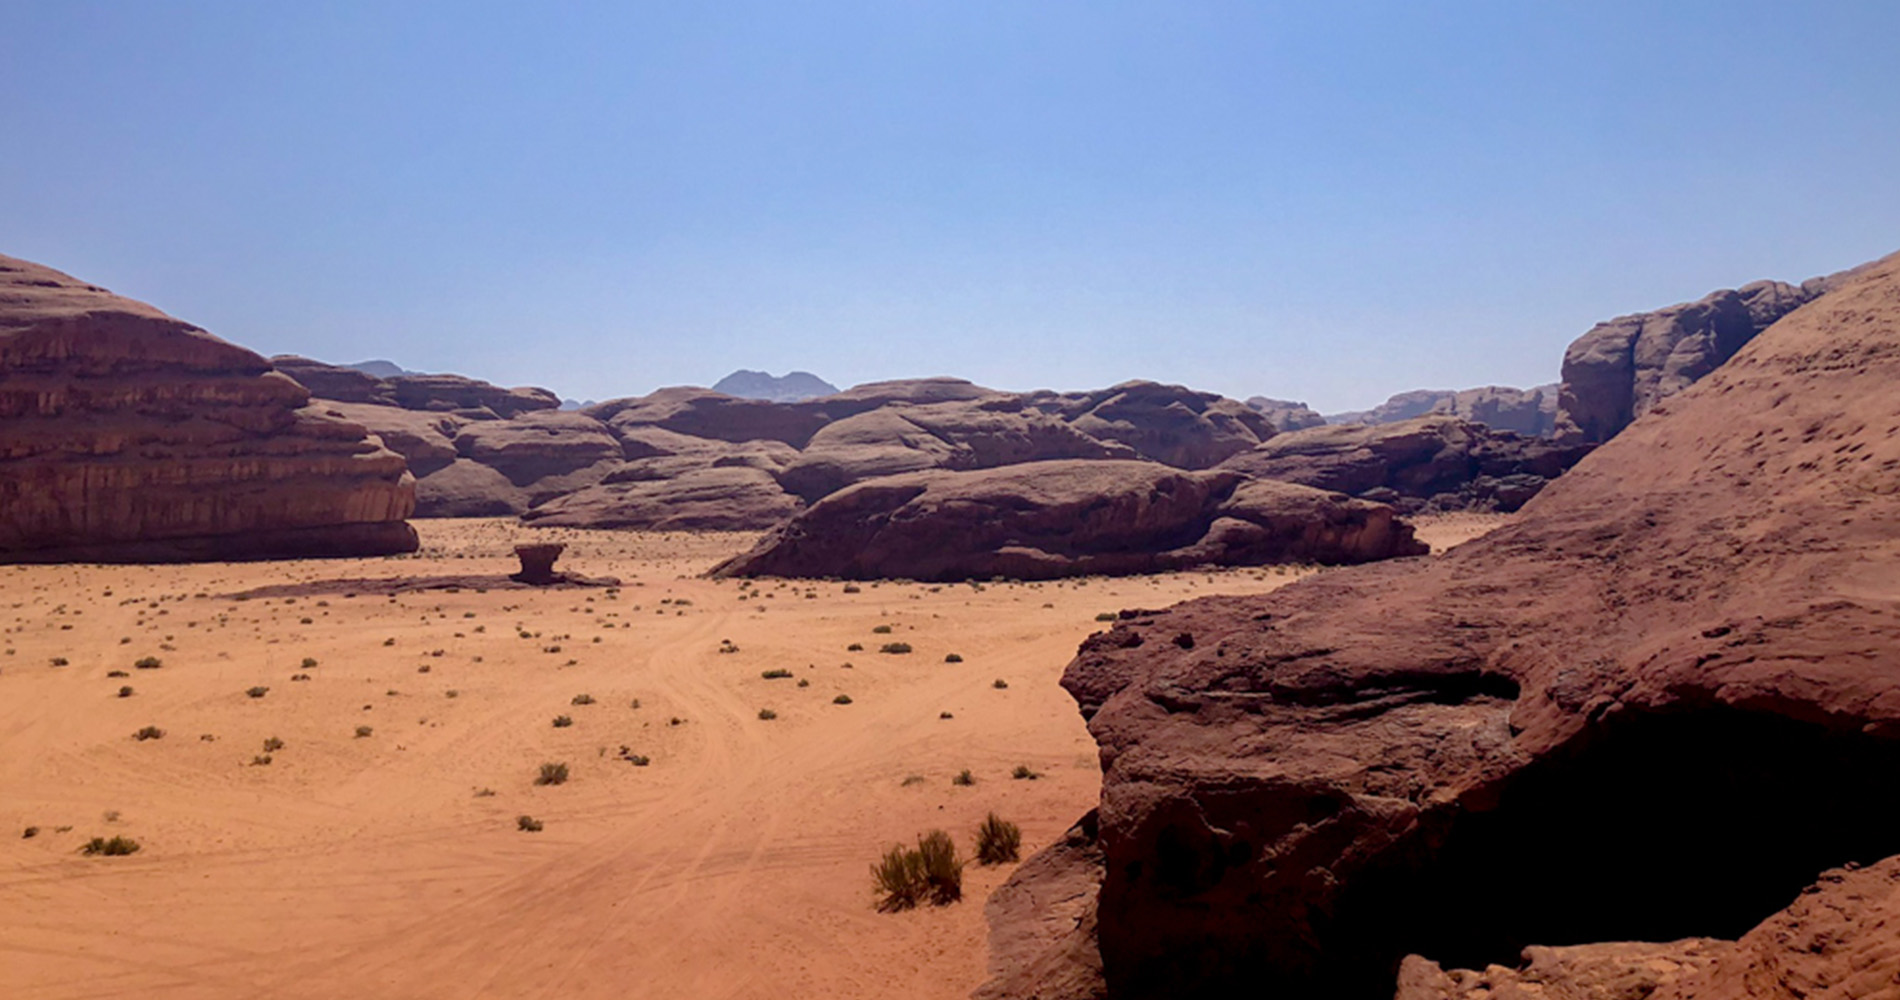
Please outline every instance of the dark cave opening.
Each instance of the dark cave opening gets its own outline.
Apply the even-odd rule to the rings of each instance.
[[[1900,745],[1765,714],[1704,707],[1695,711],[1637,717],[1605,724],[1569,753],[1525,770],[1503,790],[1494,809],[1450,816],[1404,856],[1356,879],[1318,930],[1321,966],[1308,981],[1313,996],[1391,998],[1398,961],[1415,952],[1453,969],[1517,964],[1522,947],[1628,940],[1665,941],[1691,936],[1738,937],[1791,902],[1822,870],[1849,862],[1869,863],[1900,852]]]

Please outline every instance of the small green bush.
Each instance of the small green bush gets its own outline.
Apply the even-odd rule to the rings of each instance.
[[[159,658],[152,656],[145,656],[134,662],[134,668],[143,670],[156,669],[162,666],[162,662]]]
[[[569,769],[565,762],[558,763],[542,763],[533,784],[539,786],[564,784],[569,778]]]
[[[134,733],[135,740],[143,741],[163,738],[165,731],[157,726],[148,725],[141,728]]]
[[[893,642],[884,644],[880,647],[879,652],[885,654],[905,654],[912,653],[913,649],[911,645],[905,642]]]
[[[539,832],[543,830],[543,823],[529,815],[524,814],[517,817],[517,827],[519,831],[526,832]]]
[[[761,708],[758,713],[758,718],[762,721],[770,721],[778,718],[777,712],[769,708]]]
[[[833,698],[833,703],[839,705],[850,705],[853,701],[849,695],[840,693]]]
[[[577,706],[591,705],[595,703],[595,699],[589,694],[584,693],[574,696],[571,700],[571,704]]]
[[[979,863],[985,865],[1001,864],[1018,860],[1020,851],[1021,835],[1019,827],[1014,823],[1002,820],[992,811],[976,831],[976,856]]]
[[[1011,777],[1018,780],[1034,780],[1039,778],[1040,774],[1031,769],[1026,765],[1018,764],[1012,772]]]
[[[301,662],[301,669],[308,670],[318,666],[318,660],[312,657],[304,657]]]
[[[131,697],[134,693],[134,687],[127,685],[119,687],[117,695],[120,698],[126,698]]]
[[[1105,612],[1096,614],[1095,620],[1099,622],[1112,622],[1117,620],[1119,616],[1115,613],[1111,612]]]
[[[992,688],[1000,690],[1007,689],[1009,685],[1005,679],[998,678],[993,681]]]
[[[921,859],[929,901],[934,905],[946,905],[960,900],[963,862],[959,859],[953,842],[948,834],[940,830],[934,830],[920,838],[917,849]]]
[[[963,658],[960,654],[952,652],[946,655],[944,659],[944,663],[959,663],[963,662]]]
[[[791,678],[793,675],[789,669],[777,668],[762,671],[761,677],[768,680],[775,679],[784,679]]]
[[[962,769],[952,780],[953,785],[962,786],[973,786],[976,782],[972,772],[968,769]]]
[[[244,693],[249,697],[255,699],[264,697],[268,693],[269,688],[265,686],[254,686],[247,689]]]
[[[368,725],[358,725],[354,731],[355,738],[366,738],[372,735],[373,731],[372,727]]]
[[[264,752],[271,753],[283,749],[286,743],[280,738],[273,736],[264,740],[262,746]]]
[[[872,629],[873,634],[890,634],[893,630],[892,626],[887,624],[880,624]]]
[[[557,715],[552,721],[553,728],[563,728],[570,727],[573,723],[572,717],[565,715]]]
[[[847,651],[855,652],[862,651],[865,647],[860,643],[853,642],[846,647]],[[64,664],[55,664],[59,666]]]

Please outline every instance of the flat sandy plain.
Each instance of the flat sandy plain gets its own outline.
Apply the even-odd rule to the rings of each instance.
[[[420,521],[424,549],[414,557],[249,564],[0,567],[0,998],[91,998],[962,997],[985,977],[983,902],[1014,866],[967,868],[964,903],[889,915],[875,912],[867,868],[884,847],[940,826],[968,853],[973,829],[990,810],[1022,825],[1025,857],[1058,836],[1098,795],[1095,748],[1057,677],[1101,612],[1280,587],[1305,571],[1289,568],[1024,584],[949,585],[710,581],[699,574],[753,536],[528,530],[502,520]],[[522,539],[567,541],[562,569],[622,579],[621,589],[390,589],[389,580],[504,575],[516,568],[510,546]],[[1422,524],[1421,535],[1441,547],[1482,533],[1499,519],[1463,516]],[[86,840],[121,834],[142,845],[131,857],[83,857]],[[543,762],[566,762],[572,778],[558,787],[533,784]],[[906,656],[876,652],[890,640],[912,645]],[[524,813],[544,824],[540,833],[516,828]],[[1011,779],[1020,764],[1041,777]]]

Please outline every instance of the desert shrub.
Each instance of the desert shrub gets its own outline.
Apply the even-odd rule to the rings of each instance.
[[[854,584],[846,584],[842,589],[842,593],[851,594],[861,593],[861,588]]]
[[[935,905],[946,905],[960,900],[963,863],[958,857],[954,843],[948,834],[940,830],[934,830],[919,839],[917,850],[920,857],[925,881],[927,898]]]
[[[762,672],[760,676],[764,679],[782,679],[791,678],[793,675],[789,669],[777,668],[768,670]]]
[[[318,666],[318,660],[312,657],[304,657],[301,661],[301,669],[308,670]]]
[[[1112,622],[1118,620],[1118,614],[1111,612],[1104,612],[1096,614],[1095,620],[1099,622]]]
[[[629,753],[624,756],[624,759],[634,766],[641,767],[649,766],[650,762],[650,758],[646,755],[634,754]]]
[[[761,708],[758,713],[758,718],[763,721],[777,720],[778,716],[775,711],[769,708]]]
[[[110,838],[94,837],[81,847],[81,853],[86,855],[123,856],[135,853],[141,848],[135,840],[121,836],[115,836]]]
[[[945,655],[944,663],[959,663],[963,662],[963,657],[957,653],[953,652]]]
[[[52,657],[49,662],[52,667],[63,667],[69,665],[69,659],[62,656],[60,657]]]
[[[890,847],[872,870],[875,889],[879,896],[877,907],[880,912],[894,912],[914,907],[920,899],[925,883],[922,867],[922,858],[919,852],[897,844]]]
[[[954,718],[953,713],[946,711],[941,711],[939,717],[940,720],[948,720]]]
[[[526,832],[539,832],[543,830],[543,823],[529,815],[524,814],[517,817],[517,827],[519,831]]]
[[[165,731],[157,726],[148,725],[141,728],[134,733],[134,739],[141,741],[164,738]]]
[[[551,721],[554,728],[565,728],[571,726],[573,723],[572,717],[565,715],[558,715]]]
[[[976,856],[979,863],[986,865],[1001,864],[1018,860],[1020,851],[1021,835],[1019,827],[1014,823],[1002,820],[992,811],[978,828],[976,836]]]
[[[162,662],[159,658],[152,656],[145,656],[135,661],[134,668],[143,670],[156,669],[162,666]]]
[[[875,634],[890,634],[893,630],[892,626],[888,624],[881,624],[874,627],[871,631]]]
[[[270,753],[283,749],[286,743],[280,738],[273,736],[264,740],[262,744],[263,752]]]
[[[572,705],[580,706],[591,705],[595,703],[595,699],[589,694],[584,693],[575,695],[571,700]]]
[[[833,703],[839,705],[847,705],[852,704],[852,698],[847,694],[840,693],[833,698]]]
[[[911,645],[905,642],[892,642],[884,644],[880,647],[879,652],[885,654],[905,654],[912,653],[913,649]]]
[[[358,725],[354,731],[355,738],[366,738],[372,735],[373,731],[372,727],[368,725]]]
[[[1007,681],[1001,678],[998,678],[993,681],[992,687],[999,690],[1006,689],[1009,687]]]
[[[1034,780],[1039,778],[1040,774],[1031,769],[1026,765],[1018,764],[1012,772],[1011,777],[1018,780]]]
[[[962,769],[952,780],[952,784],[960,786],[971,786],[975,784],[975,779],[972,773],[969,769]]]
[[[860,643],[853,642],[846,647],[847,651],[855,652],[862,651],[865,647]]]
[[[901,783],[901,787],[909,787],[915,785],[924,783],[927,779],[921,775],[912,774],[905,777]]]
[[[540,786],[564,784],[569,778],[569,769],[567,764],[563,762],[542,763],[533,784]]]
[[[117,697],[126,698],[131,697],[134,693],[134,687],[128,685],[122,686],[118,689]]]
[[[253,757],[251,761],[251,765],[256,766],[266,766],[272,764],[273,758],[270,754],[260,754]]]
[[[802,678],[797,681],[797,687],[804,688],[810,686],[810,680]]]
[[[125,671],[116,669],[109,672],[105,675],[109,678],[125,678],[131,676]]]
[[[264,697],[268,693],[269,688],[265,686],[254,686],[247,689],[244,693],[249,697],[255,699]]]

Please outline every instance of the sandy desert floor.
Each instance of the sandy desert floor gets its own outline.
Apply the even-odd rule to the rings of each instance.
[[[420,521],[425,547],[415,558],[151,567],[0,567],[0,996],[11,998],[962,997],[985,977],[983,901],[1014,866],[967,869],[964,903],[895,914],[875,912],[867,869],[884,847],[940,826],[968,853],[973,829],[990,810],[1022,825],[1026,858],[1091,806],[1098,792],[1094,746],[1056,678],[1102,612],[1282,586],[1302,571],[1274,569],[988,586],[707,581],[698,574],[751,537],[527,530],[503,520]],[[392,589],[389,581],[506,575],[521,538],[568,542],[563,569],[622,578],[620,589]],[[1421,535],[1443,547],[1498,523],[1466,516],[1422,524]],[[124,835],[141,846],[131,857],[82,856],[88,839]],[[540,765],[560,762],[572,773],[565,785],[536,786]],[[889,641],[910,643],[908,656],[876,652]],[[540,833],[517,829],[522,814],[542,822]]]

